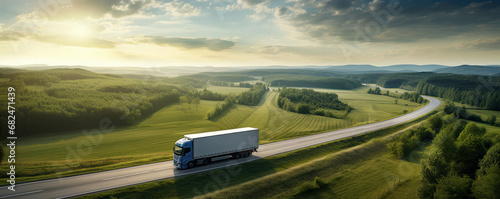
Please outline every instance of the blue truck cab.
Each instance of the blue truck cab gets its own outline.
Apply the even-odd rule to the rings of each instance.
[[[188,138],[182,138],[175,143],[173,151],[174,151],[174,158],[173,156],[174,166],[175,166],[179,169],[185,169],[193,167],[195,165],[188,165],[190,164],[194,164],[193,162],[193,158],[192,153],[193,155],[192,145],[193,147],[192,141],[187,139]]]

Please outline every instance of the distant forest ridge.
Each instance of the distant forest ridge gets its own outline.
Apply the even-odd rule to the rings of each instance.
[[[191,75],[199,73],[210,72],[233,72],[252,71],[243,73],[252,76],[265,76],[258,73],[266,70],[265,75],[273,74],[268,70],[274,70],[274,74],[283,74],[280,72],[285,70],[290,74],[298,74],[316,76],[321,76],[340,77],[347,74],[385,73],[431,72],[440,73],[448,73],[470,75],[486,75],[484,76],[500,75],[500,65],[470,65],[450,66],[434,64],[423,65],[407,64],[403,64],[384,66],[362,65],[319,66],[281,66],[277,65],[267,66],[252,66],[218,67],[207,66],[203,67],[183,66],[131,67],[124,66],[108,67],[92,67],[76,65],[70,65],[52,66],[51,65],[24,65],[18,66],[0,65],[0,73],[5,74],[18,72],[22,70],[44,70],[60,68],[79,68],[98,73],[121,74],[129,74],[149,76],[171,77]]]
[[[308,87],[318,88],[341,89],[353,89],[362,86],[359,81],[344,78],[330,77],[319,77],[303,75],[281,74],[276,74],[274,75],[269,75],[262,78],[262,80],[270,84],[270,86],[276,86],[283,87],[281,86],[298,87]]]

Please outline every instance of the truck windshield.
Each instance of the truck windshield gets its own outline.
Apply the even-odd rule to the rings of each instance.
[[[182,149],[181,147],[175,145],[173,149],[174,153],[174,154],[179,155],[181,155]]]

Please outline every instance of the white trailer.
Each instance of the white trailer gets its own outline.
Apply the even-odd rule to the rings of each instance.
[[[227,155],[232,155],[234,158],[247,157],[258,149],[259,133],[259,129],[248,127],[235,129],[210,132],[184,135],[184,138],[177,141],[174,147],[174,165],[181,169],[186,168],[190,168],[198,164],[207,164],[211,162],[211,158]]]

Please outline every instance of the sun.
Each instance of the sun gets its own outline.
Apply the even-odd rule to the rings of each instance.
[[[71,36],[75,38],[76,39],[87,39],[91,37],[92,37],[93,33],[92,29],[88,26],[83,24],[78,24],[73,27],[72,26],[72,30],[70,30],[71,34]]]

